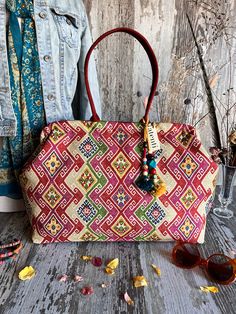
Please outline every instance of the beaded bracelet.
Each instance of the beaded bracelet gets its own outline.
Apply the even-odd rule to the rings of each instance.
[[[19,253],[21,249],[23,246],[21,241],[19,240],[13,240],[12,242],[5,244],[0,244],[0,265],[15,258]]]
[[[12,242],[4,244],[3,245],[1,241],[0,244],[0,249],[10,248],[11,247],[19,245],[21,242],[20,240],[16,239],[15,238]]]

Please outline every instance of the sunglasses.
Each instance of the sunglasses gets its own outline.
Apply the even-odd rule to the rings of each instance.
[[[187,243],[177,243],[173,249],[172,254],[172,259],[176,266],[183,268],[190,269],[195,267],[200,266],[205,269],[208,275],[211,279],[219,284],[227,285],[235,281],[236,277],[236,260],[229,257],[223,254],[214,254],[206,259],[202,259],[199,251],[196,245]]]

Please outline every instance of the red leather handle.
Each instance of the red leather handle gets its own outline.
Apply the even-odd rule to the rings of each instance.
[[[144,36],[143,36],[138,32],[132,29],[128,28],[116,28],[109,31],[108,31],[102,35],[93,43],[88,52],[86,56],[84,68],[85,72],[85,84],[89,101],[90,103],[92,114],[91,120],[94,121],[100,121],[100,119],[96,111],[89,84],[88,77],[88,66],[90,57],[92,52],[99,42],[103,40],[103,39],[111,34],[118,32],[124,32],[129,34],[136,38],[141,44],[145,50],[149,58],[151,64],[153,77],[151,89],[147,105],[145,114],[144,119],[147,123],[148,119],[148,116],[154,96],[156,91],[158,80],[158,66],[156,58],[151,46]]]

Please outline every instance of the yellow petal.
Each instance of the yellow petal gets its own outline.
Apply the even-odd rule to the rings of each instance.
[[[33,267],[31,266],[26,266],[25,268],[20,271],[18,275],[19,279],[24,281],[25,280],[29,280],[34,277],[36,273]]]
[[[200,286],[200,290],[207,293],[210,292],[214,293],[218,293],[219,291],[219,289],[217,287],[213,286]]]
[[[116,272],[114,270],[108,267],[107,268],[106,266],[105,271],[108,275],[112,275]]]
[[[160,268],[153,264],[151,265],[154,270],[159,277],[161,275],[161,271]]]
[[[133,278],[134,286],[134,287],[139,288],[137,287],[147,286],[147,282],[145,277],[143,276],[137,276]]]
[[[110,275],[112,275],[116,272],[114,270],[118,267],[119,263],[119,259],[117,258],[112,260],[107,264],[107,265],[105,269],[105,272]]]
[[[119,264],[119,260],[120,259],[116,258],[112,260],[111,260],[107,265],[106,267],[112,269],[113,270],[117,268]]]
[[[81,259],[85,261],[89,261],[92,260],[92,256],[81,256]]]
[[[134,305],[134,302],[130,297],[126,291],[124,295],[124,300],[126,301],[128,305]]]

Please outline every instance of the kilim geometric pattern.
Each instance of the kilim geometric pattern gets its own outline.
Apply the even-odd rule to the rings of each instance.
[[[137,187],[136,182],[141,172],[143,131],[143,125],[139,123],[75,121],[61,121],[49,125],[42,131],[41,140],[41,150],[35,158],[26,164],[20,177],[24,194],[25,201],[33,229],[33,242],[38,243],[81,241],[142,241],[181,240],[193,243],[204,241],[204,236],[206,220],[206,209],[210,204],[214,188],[218,167],[209,157],[192,126],[180,124],[162,123],[158,124],[156,128],[161,147],[158,158],[157,169],[157,175],[167,184],[167,190],[165,194],[156,199],[151,194],[141,190]]]

